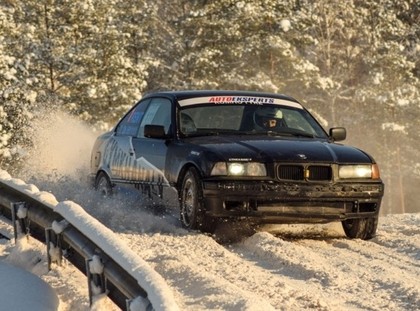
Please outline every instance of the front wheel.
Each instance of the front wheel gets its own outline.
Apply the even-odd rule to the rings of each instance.
[[[378,223],[378,217],[369,217],[371,218],[349,219],[342,221],[342,225],[344,230],[347,237],[354,239],[360,239],[367,240],[371,239],[375,237]]]
[[[199,175],[196,169],[190,168],[185,175],[182,184],[180,194],[180,217],[183,227],[194,230],[196,229],[207,232],[214,232],[215,222],[213,218],[205,216],[205,211],[202,201],[202,190]]]

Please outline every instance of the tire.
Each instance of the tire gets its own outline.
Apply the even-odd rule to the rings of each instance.
[[[341,222],[346,236],[352,239],[360,239],[367,240],[371,239],[375,237],[378,223],[378,217],[370,217],[372,218],[349,219]]]
[[[104,197],[109,197],[113,195],[112,187],[111,183],[108,177],[105,173],[101,172],[100,172],[96,178],[95,183],[95,190],[96,190],[101,193]]]
[[[199,175],[196,169],[190,168],[185,175],[182,182],[180,193],[180,219],[183,227],[187,229],[198,230],[205,232],[213,233],[215,228],[215,221],[212,217],[205,216],[205,210],[202,201],[202,188]]]

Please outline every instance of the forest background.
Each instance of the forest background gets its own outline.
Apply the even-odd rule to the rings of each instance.
[[[347,143],[361,148],[372,154],[380,166],[386,190],[382,213],[420,212],[420,95],[420,9],[416,0],[286,0],[282,1],[266,0],[238,1],[224,0],[4,0],[0,4],[0,167],[13,175],[32,151],[33,135],[32,121],[59,110],[75,116],[99,132],[109,129],[144,93],[159,90],[202,89],[256,90],[288,94],[302,102],[321,122],[324,127],[345,126],[348,132]]]

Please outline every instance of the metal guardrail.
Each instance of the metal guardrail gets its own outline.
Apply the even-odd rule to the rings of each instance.
[[[135,299],[141,297],[143,306],[147,306],[144,310],[165,310],[164,306],[153,306],[148,297],[148,293],[140,286],[138,280],[128,272],[108,254],[72,224],[67,224],[60,234],[52,230],[53,224],[67,222],[60,214],[54,211],[54,207],[33,197],[24,191],[19,190],[0,179],[0,214],[12,220],[14,225],[16,238],[18,233],[29,234],[41,242],[46,244],[48,249],[48,263],[50,268],[52,259],[50,255],[51,248],[56,248],[60,253],[59,265],[63,256],[83,273],[87,276],[90,302],[92,304],[92,286],[100,288],[102,293],[107,293],[108,297],[122,310],[130,310],[130,304]],[[99,274],[90,272],[89,265],[95,256],[99,256],[103,269]],[[166,308],[174,310],[178,309],[174,303],[173,308]]]

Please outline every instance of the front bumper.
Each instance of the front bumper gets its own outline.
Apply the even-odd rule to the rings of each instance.
[[[264,181],[203,181],[203,196],[207,216],[215,217],[252,218],[261,222],[274,223],[311,222],[326,222],[345,219],[370,217],[378,215],[384,191],[384,186],[382,182],[350,183],[315,183],[311,182],[299,183]]]

